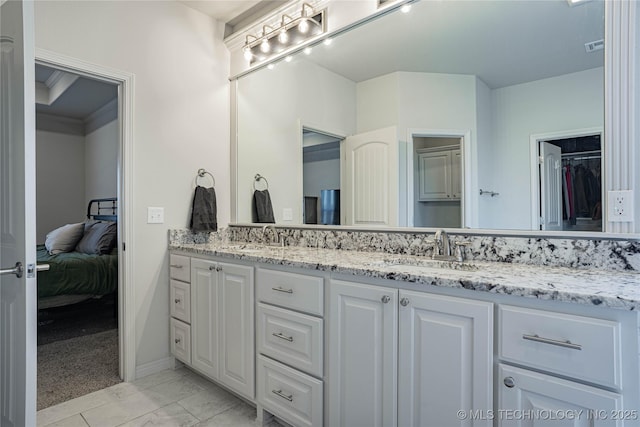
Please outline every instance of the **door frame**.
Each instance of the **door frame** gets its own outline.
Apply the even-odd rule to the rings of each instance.
[[[471,218],[471,209],[467,209],[472,205],[472,194],[467,190],[472,188],[471,183],[471,155],[470,150],[471,130],[440,129],[410,128],[407,132],[406,166],[406,206],[407,227],[415,227],[414,220],[414,205],[415,201],[414,186],[414,137],[453,138],[460,138],[461,164],[461,185],[462,195],[460,202],[462,224],[460,224],[460,228],[464,228],[472,223]]]
[[[532,230],[540,231],[540,211],[541,207],[540,198],[540,181],[539,142],[548,140],[572,138],[599,134],[601,141],[601,176],[605,177],[605,161],[604,138],[605,136],[603,127],[592,127],[546,133],[534,134],[530,134],[530,168],[531,172],[530,183],[531,205],[531,220],[530,225]],[[607,223],[606,202],[606,192],[604,186],[605,180],[602,178],[601,183],[603,226],[603,230]]]
[[[135,380],[136,361],[135,318],[134,291],[132,284],[134,264],[131,250],[125,250],[125,243],[133,244],[133,225],[132,213],[133,189],[133,116],[134,74],[91,63],[43,49],[35,48],[35,63],[109,83],[118,85],[118,113],[120,134],[118,168],[118,241],[122,243],[118,249],[119,261],[118,284],[119,361],[119,375],[126,383]]]

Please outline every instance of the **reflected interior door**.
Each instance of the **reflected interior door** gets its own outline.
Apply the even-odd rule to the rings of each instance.
[[[562,211],[562,183],[561,148],[547,142],[540,141],[540,154],[542,161],[540,168],[541,200],[541,220],[540,222],[542,230],[562,230],[563,226]]]
[[[389,127],[348,137],[344,140],[345,160],[343,167],[344,185],[343,201],[342,205],[346,207],[345,212],[345,225],[390,226],[398,226],[399,196],[398,192],[399,172],[399,145],[396,127]]]
[[[2,0],[0,11],[0,246],[0,266],[2,270],[0,277],[0,423],[3,427],[36,425],[36,324],[37,320],[35,267],[36,261],[35,214],[35,108],[33,12],[33,2],[7,1]],[[21,264],[22,272],[16,270],[17,263]]]

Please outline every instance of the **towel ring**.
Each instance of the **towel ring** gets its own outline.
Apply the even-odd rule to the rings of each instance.
[[[256,182],[259,182],[260,180],[264,180],[266,187],[265,189],[268,190],[269,186],[267,179],[259,174],[256,174],[254,177],[253,188],[255,192],[256,190]]]
[[[205,177],[205,175],[209,175],[211,178],[213,183],[213,187],[215,187],[215,179],[213,175],[209,172],[204,169],[205,168],[201,168],[197,171],[196,184],[197,186],[198,184],[198,179],[201,178]]]

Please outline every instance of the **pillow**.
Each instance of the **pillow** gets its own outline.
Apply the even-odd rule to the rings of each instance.
[[[100,222],[86,223],[84,234],[78,243],[75,248],[76,251],[88,254],[105,254],[109,253],[115,245],[117,238],[117,223],[105,221],[106,222]]]
[[[47,234],[45,242],[45,246],[48,252],[52,255],[60,253],[69,252],[73,251],[77,244],[83,236],[84,232],[84,223],[75,223],[73,224],[67,224],[54,230]]]

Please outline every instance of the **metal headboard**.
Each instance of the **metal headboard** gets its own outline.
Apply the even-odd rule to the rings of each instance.
[[[101,220],[106,221],[117,221],[117,198],[101,198],[99,199],[94,199],[89,201],[87,209],[87,219]]]

